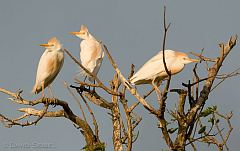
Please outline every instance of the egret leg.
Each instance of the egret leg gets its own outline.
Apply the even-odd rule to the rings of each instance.
[[[155,81],[156,79],[155,77],[153,81],[152,79],[152,85],[154,88],[156,92],[159,97],[160,101],[162,98],[161,92],[158,86],[160,85],[158,81],[156,85]]]
[[[86,75],[83,81],[84,83],[86,81],[87,77]],[[89,85],[89,89],[90,91],[90,87]]]
[[[53,108],[56,107],[56,101],[53,93],[51,85],[49,85],[48,88],[51,98],[54,98],[54,100],[53,104],[54,104]]]
[[[93,87],[93,92],[95,92],[95,87]],[[93,82],[95,86],[95,78]]]
[[[42,83],[42,97],[44,98],[45,97],[44,88],[44,80]]]
[[[83,81],[84,82],[85,82],[87,77],[86,75]]]
[[[48,87],[48,88],[51,98],[55,98],[53,94],[52,88],[50,84]]]

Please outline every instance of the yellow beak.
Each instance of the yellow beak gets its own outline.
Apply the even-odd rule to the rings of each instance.
[[[80,32],[69,32],[69,34],[76,35],[84,34],[84,32],[82,31],[78,31]]]
[[[53,45],[47,44],[40,44],[39,46],[45,47],[49,47]]]
[[[76,35],[80,34],[80,32],[69,32],[69,34]]]
[[[193,59],[188,59],[192,62],[199,62],[201,60]]]

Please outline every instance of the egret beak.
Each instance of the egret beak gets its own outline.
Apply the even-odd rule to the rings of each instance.
[[[189,61],[194,62],[199,62],[201,60],[193,59],[189,59]]]
[[[82,33],[80,32],[69,32],[69,34],[73,35],[77,35]]]
[[[53,46],[54,45],[48,44],[41,44],[38,46],[47,47]]]

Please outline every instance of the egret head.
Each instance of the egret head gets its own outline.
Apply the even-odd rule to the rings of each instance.
[[[189,58],[187,54],[180,52],[176,52],[176,57],[184,64],[186,64],[194,62],[199,62],[199,60],[195,59],[193,59]]]
[[[50,51],[59,50],[63,47],[62,46],[59,40],[55,37],[54,37],[50,39],[49,40],[47,44],[40,44],[40,46],[42,46],[46,48],[47,49],[52,50]]]
[[[70,32],[70,34],[74,35],[82,39],[87,39],[89,36],[89,34],[87,26],[83,25],[81,25],[80,30],[79,32]]]

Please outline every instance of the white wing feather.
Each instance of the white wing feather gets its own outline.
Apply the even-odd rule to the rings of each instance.
[[[46,50],[41,57],[39,62],[37,70],[36,81],[39,83],[43,81],[48,77],[49,77],[51,73],[49,72],[47,72],[47,70],[48,60],[49,60],[51,56],[50,57],[47,50]]]
[[[133,85],[134,84],[138,83],[138,81],[141,81],[144,83],[147,83],[148,80],[150,80],[156,77],[157,76],[167,76],[167,74],[166,74],[163,62],[163,54],[161,50],[157,55],[154,56],[141,67],[130,79],[130,81]],[[166,61],[168,69],[169,68],[171,67],[168,64],[174,64],[173,62],[176,60],[171,59],[174,55],[174,51],[170,50],[165,50],[165,56],[168,56],[168,60]],[[142,81],[147,81],[145,82]]]
[[[33,92],[35,93],[39,93],[40,90],[41,92],[42,86],[42,82],[44,82],[46,87],[53,81],[60,71],[63,65],[64,61],[64,55],[63,51],[55,52],[50,52],[47,50],[46,50],[41,57],[39,62],[37,71],[36,80],[35,87],[34,85]],[[50,72],[49,73],[48,66],[49,60],[51,60],[52,59],[56,59],[56,61],[59,66]]]
[[[100,43],[94,40],[83,40],[80,44],[81,51],[80,52],[80,58],[83,66],[89,70],[91,72],[96,75],[97,75],[98,72],[102,62],[102,60],[104,56],[104,52],[102,50]],[[85,71],[82,70],[81,73],[82,75],[86,75],[88,76]],[[93,78],[90,77],[89,79],[92,83],[93,82]]]

